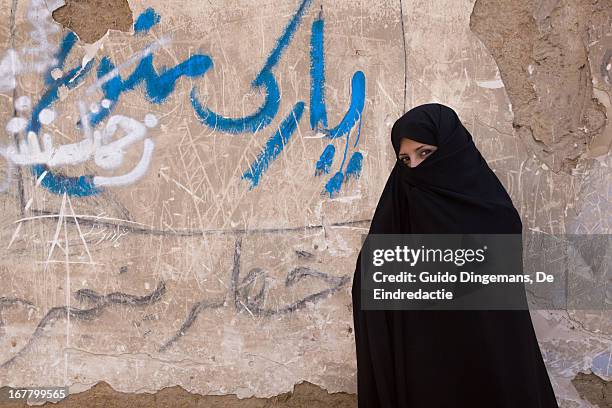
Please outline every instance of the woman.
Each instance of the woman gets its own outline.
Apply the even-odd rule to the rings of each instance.
[[[352,289],[354,325],[356,344],[359,408],[549,408],[558,406],[541,354],[528,310],[440,310],[361,310],[361,254],[361,250],[357,260]],[[489,167],[474,144],[471,136],[452,108],[436,103],[429,103],[413,108],[396,121],[392,128],[391,137],[397,160],[382,192],[368,234],[521,234],[522,228],[520,217],[504,187]]]

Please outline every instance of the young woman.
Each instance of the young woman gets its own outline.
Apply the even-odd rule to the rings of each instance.
[[[397,310],[361,310],[361,256],[359,252],[352,287],[354,328],[356,346],[359,408],[559,408],[541,354],[528,310]],[[368,234],[521,234],[522,228],[521,219],[509,196],[474,144],[471,136],[451,107],[436,103],[428,103],[411,109],[396,121],[392,128],[391,137],[397,160],[382,192]]]

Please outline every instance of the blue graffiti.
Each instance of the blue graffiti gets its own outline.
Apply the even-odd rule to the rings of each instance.
[[[348,134],[354,125],[361,119],[361,115],[363,111],[365,98],[365,75],[361,70],[354,73],[351,82],[351,99],[349,108],[345,115],[339,124],[332,129],[323,129],[324,132],[332,139]]]
[[[97,113],[92,113],[89,120],[94,127],[105,119],[113,109],[122,93],[132,90],[140,84],[144,84],[146,97],[152,103],[159,104],[165,101],[169,94],[173,92],[177,80],[182,76],[193,78],[203,76],[212,65],[212,61],[209,56],[196,54],[171,69],[162,69],[159,75],[153,66],[153,54],[142,59],[134,71],[126,80],[122,80],[121,76],[117,75],[102,85],[104,95],[110,102],[110,107],[101,107]],[[108,57],[103,57],[99,64],[97,75],[100,78],[112,71],[115,67]]]
[[[353,177],[354,178],[358,178],[362,167],[363,155],[361,152],[354,152],[351,157],[347,166],[346,173],[347,178]]]
[[[33,107],[31,119],[26,130],[38,133],[41,127],[39,119],[39,115],[43,109],[48,107],[58,100],[59,96],[59,88],[63,86],[72,89],[79,85],[93,66],[93,61],[89,61],[85,67],[79,66],[68,70],[60,78],[56,79],[52,77],[51,72],[56,69],[62,69],[68,55],[78,39],[75,33],[69,32],[63,39],[58,51],[55,56],[58,63],[51,67],[45,72],[44,77],[45,84],[49,86],[37,104]]]
[[[365,74],[361,71],[356,71],[351,80],[350,104],[342,119],[336,126],[329,128],[325,100],[324,22],[321,11],[311,26],[310,55],[310,127],[332,141],[325,148],[316,164],[315,176],[331,174],[335,154],[334,140],[345,136],[344,154],[339,168],[325,185],[325,192],[332,196],[340,190],[343,182],[360,176],[363,160],[363,154],[355,150],[359,141],[365,98]],[[162,104],[174,90],[177,82],[181,77],[202,78],[213,65],[212,57],[201,54],[193,55],[173,67],[156,69],[153,65],[153,55],[149,54],[141,59],[132,73],[124,79],[115,71],[116,67],[108,56],[101,58],[96,71],[97,80],[105,79],[100,86],[105,102],[87,116],[90,126],[94,128],[110,115],[123,94],[141,86],[148,101],[154,104]],[[236,118],[224,116],[204,106],[198,98],[197,88],[193,87],[190,94],[190,100],[195,113],[201,123],[216,130],[232,134],[246,132],[255,133],[271,124],[279,110],[281,95],[278,83],[273,72],[292,39],[311,0],[302,0],[298,9],[285,28],[260,71],[251,83],[252,89],[259,89],[265,97],[260,107],[250,115]],[[84,66],[77,66],[71,69],[64,69],[66,60],[77,40],[76,34],[69,32],[63,39],[57,55],[57,63],[44,74],[47,89],[33,109],[28,130],[39,133],[41,126],[38,116],[42,110],[51,106],[59,99],[59,87],[75,88],[92,70],[95,60],[91,60]],[[266,143],[262,150],[240,178],[250,183],[249,191],[259,184],[262,176],[290,141],[297,128],[305,107],[304,101],[298,101]],[[88,196],[100,193],[102,189],[95,186],[93,175],[73,177],[53,173],[46,165],[34,165],[31,172],[38,178],[42,178],[41,185],[56,194],[67,194],[77,196]],[[161,19],[153,8],[148,8],[139,16],[134,24],[134,34],[147,33]],[[349,145],[350,133],[358,122],[357,136],[352,148],[353,152],[345,168]],[[65,72],[61,78],[53,79],[51,73],[55,68]]]
[[[244,173],[240,178],[248,180],[252,183],[248,190],[253,189],[258,183],[261,175],[269,166],[270,162],[274,160],[281,152],[295,131],[300,120],[304,109],[304,102],[301,101],[296,104],[291,112],[283,121],[279,127],[278,131],[268,140],[263,150],[258,156],[248,171]]]
[[[148,8],[143,12],[141,13],[134,24],[134,31],[137,33],[146,33],[155,25],[160,21],[160,17],[153,8]]]
[[[327,116],[324,91],[325,82],[324,65],[324,49],[323,28],[324,30],[323,20],[319,17],[312,23],[311,32],[310,52],[311,64],[310,74],[311,78],[310,103],[310,123],[311,129],[315,129],[321,122],[326,129],[327,125]]]
[[[359,177],[362,165],[361,154],[351,156],[350,166],[343,170],[348,148],[348,143],[351,129],[359,122],[358,134],[354,147],[358,144],[361,127],[361,120],[365,99],[365,74],[358,70],[353,76],[351,83],[351,98],[349,107],[343,118],[335,127],[328,129],[324,92],[325,79],[324,58],[324,23],[321,11],[311,27],[310,56],[311,60],[310,127],[322,133],[330,140],[346,136],[346,145],[342,162],[338,171],[325,185],[325,190],[331,197],[340,190],[343,181]],[[197,97],[197,90],[193,88],[191,94],[191,102],[200,120],[209,127],[229,133],[254,132],[269,125],[279,109],[280,96],[277,82],[271,71],[277,64],[292,38],[310,1],[303,0],[295,14],[287,25],[263,67],[251,84],[254,89],[263,87],[265,91],[265,100],[261,107],[253,114],[240,118],[233,118],[222,116],[202,106]],[[256,159],[242,175],[242,179],[249,181],[251,190],[258,185],[261,176],[287,143],[279,143],[283,134],[288,141],[298,123],[285,119],[275,134],[269,140]],[[330,172],[336,148],[330,143],[324,150],[316,164],[315,175],[319,176]]]
[[[202,123],[214,129],[230,133],[250,132],[253,133],[267,126],[275,116],[278,111],[280,98],[280,92],[276,81],[270,72],[262,72],[263,75],[258,76],[253,82],[253,86],[261,86],[265,87],[265,100],[261,107],[254,113],[248,116],[241,118],[232,118],[221,116],[202,106],[198,100],[196,88],[193,88],[191,92],[191,99],[192,105],[197,115]]]
[[[38,133],[41,127],[39,116],[42,110],[52,105],[59,97],[59,88],[63,86],[72,89],[81,83],[93,65],[93,60],[89,61],[84,67],[80,65],[68,70],[59,79],[54,79],[50,73],[55,69],[62,69],[68,55],[78,39],[74,33],[69,32],[63,39],[60,47],[56,55],[57,64],[49,68],[44,76],[45,83],[48,87],[46,91],[32,110],[32,114],[26,130]],[[41,181],[41,185],[53,193],[60,194],[65,193],[76,196],[86,196],[99,193],[101,190],[95,187],[93,183],[93,176],[89,175],[74,177],[70,177],[62,175],[57,175],[52,172],[44,165],[39,164],[31,166],[31,172],[37,179],[45,174]]]
[[[153,66],[153,56],[149,55],[140,60],[137,67],[125,81],[118,74],[103,84],[102,89],[104,96],[111,104],[107,107],[101,106],[97,113],[90,113],[88,119],[93,128],[109,115],[119,99],[122,93],[132,90],[139,85],[144,84],[146,97],[150,102],[158,104],[162,103],[174,89],[177,81],[181,76],[192,77],[201,77],[212,65],[212,60],[207,55],[194,55],[171,69],[161,69],[159,74]],[[61,46],[56,56],[58,63],[54,66],[50,67],[45,74],[45,82],[48,88],[33,109],[31,119],[28,126],[28,130],[38,133],[41,126],[38,116],[42,110],[51,106],[59,97],[58,91],[61,86],[65,86],[71,89],[78,85],[90,71],[95,59],[90,60],[85,67],[78,66],[67,71],[61,78],[54,80],[51,73],[54,69],[63,70],[66,59],[78,39],[74,33],[70,32],[63,38]],[[41,185],[56,194],[65,194],[82,197],[94,195],[103,191],[101,187],[96,187],[93,181],[94,175],[86,175],[74,177],[54,173],[45,165],[38,164],[31,167],[32,174],[37,178],[44,176],[41,181]],[[151,9],[146,9],[135,22],[135,32],[146,31],[159,21],[159,16]],[[98,65],[97,74],[98,79],[112,71],[115,67],[108,57],[103,57]]]
[[[104,190],[95,186],[93,179],[94,175],[86,175],[75,177],[71,177],[51,172],[43,165],[34,165],[32,168],[32,174],[38,179],[42,176],[41,185],[46,188],[51,192],[57,194],[61,194],[65,193],[72,196],[85,197],[100,193]]]
[[[312,129],[323,133],[326,138],[333,139],[345,136],[346,140],[343,158],[339,169],[325,185],[326,191],[331,197],[340,190],[343,182],[352,178],[358,178],[361,172],[362,160],[362,153],[354,152],[344,173],[343,170],[347,155],[350,133],[355,123],[359,122],[357,137],[353,146],[354,149],[359,141],[365,98],[365,74],[361,71],[354,72],[351,82],[351,98],[349,108],[340,122],[333,129],[328,129],[324,95],[324,24],[321,12],[312,24],[310,45],[311,67],[310,124]],[[316,176],[329,173],[335,150],[330,149],[331,144],[325,148],[316,164],[315,171]]]
[[[318,176],[324,174],[329,174],[335,153],[335,146],[330,143],[325,148],[319,159],[316,164],[315,176],[316,175]]]
[[[229,133],[250,132],[255,132],[259,129],[266,127],[273,119],[279,110],[280,94],[278,84],[271,71],[276,66],[280,59],[284,50],[286,49],[298,26],[306,8],[310,4],[311,0],[303,0],[296,13],[285,28],[284,32],[277,41],[275,46],[261,70],[252,82],[250,86],[254,89],[261,88],[265,88],[265,99],[263,105],[254,113],[248,116],[241,118],[232,118],[222,116],[202,106],[198,100],[195,88],[191,91],[191,101],[195,111],[198,116],[203,123],[212,128]]]

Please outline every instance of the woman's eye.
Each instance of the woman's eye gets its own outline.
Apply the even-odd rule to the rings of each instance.
[[[432,150],[426,149],[421,151],[421,156],[425,156],[432,152]]]

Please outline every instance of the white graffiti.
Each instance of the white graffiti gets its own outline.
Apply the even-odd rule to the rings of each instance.
[[[4,56],[0,62],[0,92],[13,90],[16,86],[16,77],[22,70],[22,66],[16,51],[10,49],[6,51]]]
[[[126,154],[142,140],[142,154],[137,164],[129,171],[117,176],[93,176],[93,184],[98,187],[107,186],[123,186],[133,183],[145,175],[152,159],[155,143],[147,134],[149,129],[156,127],[158,123],[157,117],[150,113],[145,115],[142,121],[123,115],[110,116],[101,130],[94,130],[89,122],[89,114],[99,112],[101,107],[107,109],[111,107],[112,102],[105,98],[99,103],[91,103],[88,108],[83,100],[77,100],[82,138],[78,142],[67,144],[56,144],[47,127],[55,121],[58,115],[54,109],[46,108],[41,110],[37,118],[42,126],[40,134],[29,130],[29,122],[26,118],[32,109],[32,100],[26,95],[15,98],[14,105],[16,115],[6,122],[5,129],[9,136],[9,142],[5,145],[0,144],[0,155],[7,163],[7,173],[0,185],[0,192],[6,191],[12,179],[12,173],[16,166],[46,165],[50,168],[73,166],[92,160],[100,168],[107,171],[118,171],[124,164]],[[11,49],[7,50],[4,56],[0,56],[0,91],[13,91],[17,86],[17,77],[21,74],[29,72],[44,73],[57,63],[56,54],[59,46],[51,43],[50,36],[60,31],[59,26],[51,17],[51,11],[64,4],[64,0],[31,0],[27,16],[32,28],[30,35],[32,46],[25,47],[18,51]],[[120,70],[139,61],[170,42],[170,38],[165,36],[142,49],[87,88],[84,97],[89,97],[105,83],[119,75]],[[61,78],[64,74],[61,69],[53,69],[50,75],[55,79]],[[83,60],[93,58],[86,55]]]
[[[138,121],[128,117],[120,115],[114,115],[107,122],[104,132],[101,137],[101,146],[94,152],[94,160],[99,167],[106,169],[116,169],[122,164],[125,153],[125,149],[136,142],[144,139],[143,149],[143,153],[139,162],[131,171],[123,175],[110,177],[98,176],[94,176],[94,185],[99,186],[121,186],[130,184],[141,178],[146,172],[150,164],[154,148],[154,141],[150,138],[146,138],[146,127],[153,127],[157,124],[157,120],[154,115],[149,114],[145,116],[144,124]],[[118,127],[122,128],[126,133],[124,137],[112,142],[109,141],[115,133]],[[99,131],[94,131],[94,140],[99,136]]]
[[[0,60],[0,92],[11,91],[16,87],[17,83],[16,76],[22,73],[31,72],[41,73],[46,71],[49,67],[57,62],[54,56],[57,50],[57,45],[53,44],[49,41],[49,36],[59,31],[59,26],[51,19],[51,13],[47,7],[44,0],[32,0],[27,15],[27,17],[32,27],[32,31],[29,34],[34,46],[30,47],[25,47],[18,51],[12,49],[8,49]],[[54,2],[59,4],[64,2]]]
[[[120,186],[134,182],[145,174],[151,160],[154,147],[153,139],[147,138],[147,128],[151,128],[157,125],[157,118],[151,114],[147,114],[144,119],[144,123],[124,115],[114,115],[109,118],[102,132],[97,130],[92,133],[90,129],[84,130],[85,136],[80,142],[55,146],[51,135],[44,133],[42,137],[42,147],[36,133],[29,131],[26,138],[22,138],[17,145],[0,146],[0,154],[10,163],[21,166],[43,164],[51,168],[62,166],[76,165],[87,161],[93,158],[96,165],[106,170],[113,170],[119,168],[123,163],[126,150],[132,145],[139,141],[144,141],[142,158],[132,171],[120,176],[106,177],[98,176],[94,177],[94,183],[98,186]],[[13,118],[7,126],[7,131],[18,133],[25,129],[27,122],[21,118]],[[124,132],[123,136],[113,141],[118,129]],[[82,123],[84,129],[89,127],[85,119]]]

